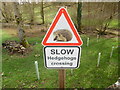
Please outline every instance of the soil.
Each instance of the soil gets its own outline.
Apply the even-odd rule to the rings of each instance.
[[[120,30],[118,29],[110,29],[106,30],[106,31],[105,35],[101,35],[101,37],[108,38],[116,38],[120,37]],[[97,37],[98,33],[94,28],[90,29],[92,28],[86,28],[88,29],[83,29],[83,33],[86,35],[90,36],[94,36]]]
[[[41,28],[40,26],[38,27],[39,26],[35,27],[34,26],[31,30],[30,28],[24,29],[26,33],[26,36],[29,37],[41,37],[41,35],[45,35],[47,30],[47,27],[45,31],[45,28]],[[8,33],[13,36],[17,36],[17,28],[12,28],[6,27],[2,29],[4,30]]]
[[[30,27],[28,27],[24,29],[26,33],[26,36],[29,37],[40,37],[46,34],[47,30],[48,30],[49,26],[48,27],[44,25],[34,25],[36,26],[32,26],[32,30]],[[112,32],[113,31],[118,34],[111,33],[109,32],[108,31],[106,35],[102,35],[102,37],[109,38],[111,38],[120,37],[119,33],[120,35],[120,31],[118,30],[114,30],[110,29],[111,30],[108,30]],[[10,27],[12,28],[8,27],[4,27],[3,30],[7,31],[10,35],[15,36],[17,36],[17,28],[13,27],[15,28]],[[88,29],[84,29],[86,30],[83,30],[83,34],[91,36],[93,36],[97,37],[97,31],[93,29],[92,30]]]

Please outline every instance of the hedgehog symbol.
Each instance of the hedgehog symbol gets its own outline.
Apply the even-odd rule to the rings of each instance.
[[[69,30],[65,29],[60,29],[58,30],[53,33],[54,39],[52,40],[57,41],[61,41],[66,42],[71,40],[72,38],[72,34]]]

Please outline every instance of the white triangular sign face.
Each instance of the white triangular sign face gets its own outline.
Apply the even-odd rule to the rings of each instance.
[[[64,8],[60,8],[54,20],[53,21],[53,22],[50,27],[44,39],[43,40],[42,44],[46,46],[78,46],[82,45],[82,41],[72,21],[68,13],[67,14],[67,10]]]

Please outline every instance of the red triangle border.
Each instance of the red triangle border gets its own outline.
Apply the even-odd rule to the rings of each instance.
[[[43,45],[46,46],[81,46],[83,43],[74,25],[70,17],[65,8],[60,8],[60,9],[54,20],[47,33],[45,36],[45,37],[42,42]],[[62,14],[64,14],[65,17],[67,21],[70,26],[70,27],[72,30],[78,42],[79,43],[46,43],[48,39],[50,36],[50,35],[52,32],[54,28]]]

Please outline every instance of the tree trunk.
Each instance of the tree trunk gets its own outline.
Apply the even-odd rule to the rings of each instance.
[[[4,2],[2,2],[3,8],[3,10],[1,9],[2,14],[6,22],[9,23],[9,19],[6,7],[6,3]]]
[[[29,4],[30,6],[31,11],[30,12],[30,28],[32,28],[32,26],[34,23],[34,2]]]
[[[2,10],[0,8],[0,12],[6,23],[8,23],[8,20]]]
[[[81,23],[82,11],[82,2],[78,2],[77,13],[77,26],[78,32],[82,32],[81,29]]]
[[[45,21],[44,16],[44,11],[43,4],[43,0],[41,2],[41,14],[42,24],[46,23],[45,22],[44,19]]]
[[[110,24],[113,19],[114,16],[118,15],[118,13],[114,13],[112,14],[107,18],[102,22],[104,22],[106,23],[102,23],[102,24],[100,29],[98,29],[99,31],[100,36],[101,35],[105,35],[107,33],[105,33]]]
[[[26,39],[25,32],[23,28],[23,26],[22,17],[18,8],[18,3],[17,2],[13,2],[13,5],[15,17],[16,23],[18,27],[18,36],[20,40],[20,42],[24,47],[28,48],[30,46],[27,40]]]

